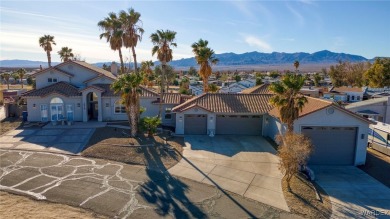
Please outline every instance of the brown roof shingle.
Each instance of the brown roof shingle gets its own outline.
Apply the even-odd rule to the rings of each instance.
[[[312,113],[325,108],[334,104],[331,102],[326,100],[310,97],[306,97],[308,101],[304,106],[304,107],[300,113],[299,111],[299,117],[303,117],[304,116]],[[269,115],[274,116],[272,117],[280,118],[279,108],[275,107],[273,109],[269,111]]]
[[[241,93],[246,94],[272,94],[272,93],[269,89],[270,84],[263,84],[261,85],[260,85],[243,90]]]
[[[184,111],[190,108],[197,106],[202,108],[208,111],[219,113],[266,113],[273,108],[269,103],[269,99],[270,99],[272,95],[266,94],[237,94],[215,93],[207,93],[199,96],[195,98],[191,99],[180,105],[173,108],[173,111],[180,112]]]
[[[351,87],[343,86],[341,87],[335,87],[331,89],[331,91],[335,91],[340,93],[351,92],[363,92],[363,89],[358,87]]]
[[[61,95],[69,97],[70,96],[81,96],[81,94],[76,86],[70,84],[62,81],[42,88],[29,91],[23,94],[23,97],[41,97],[46,96],[53,93],[61,94]]]

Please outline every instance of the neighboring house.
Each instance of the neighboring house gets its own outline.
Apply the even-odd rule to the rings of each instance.
[[[386,123],[390,123],[390,97],[382,97],[380,98],[376,98],[363,101],[349,104],[345,108],[351,111],[363,116],[364,117],[373,119],[377,121]]]
[[[239,93],[248,88],[255,86],[256,82],[254,79],[246,79],[248,80],[244,80],[230,84],[226,86],[224,86],[220,89],[219,93]]]
[[[240,93],[247,94],[272,94],[272,93],[269,89],[270,84],[260,84],[262,85],[258,85],[244,90]]]
[[[327,99],[332,99],[336,101],[347,102],[355,102],[362,101],[363,99],[364,90],[363,88],[353,87],[348,87],[344,86],[342,87],[335,87],[331,88],[329,92],[324,92],[324,98]]]
[[[191,85],[190,83],[189,87],[189,91],[190,89],[191,94],[197,96],[203,94],[203,85],[201,84]]]
[[[366,87],[364,93],[364,99],[370,99],[377,98],[386,97],[390,96],[390,88],[388,87],[380,88],[376,88]]]
[[[312,97],[319,98],[320,96],[320,89],[311,87],[302,87],[300,90],[300,91],[303,95]]]
[[[307,97],[308,101],[303,109],[299,114],[299,118],[294,123],[294,132],[304,134],[310,138],[314,146],[314,150],[309,160],[309,164],[316,165],[360,165],[365,163],[366,157],[367,137],[370,121],[363,117],[343,108],[332,102],[316,98]],[[279,109],[273,108],[265,119],[265,126],[264,124],[265,135],[274,138],[277,134],[285,132],[286,127],[280,121]]]
[[[84,62],[71,60],[38,72],[33,75],[36,79],[36,89],[25,93],[23,97],[27,100],[28,121],[59,121],[63,120],[76,121],[88,121],[92,120],[101,121],[109,121],[126,120],[128,119],[125,113],[125,108],[120,98],[119,94],[115,94],[109,87],[117,77],[115,67],[110,72]],[[141,87],[141,94],[140,105],[147,110],[140,116],[157,116],[159,107],[159,94],[144,87]],[[171,114],[171,109],[183,101],[180,94],[170,93],[163,96],[164,105],[162,115],[162,124],[170,126],[175,124],[174,118]]]

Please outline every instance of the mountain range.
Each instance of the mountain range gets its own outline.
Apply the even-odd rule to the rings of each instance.
[[[259,65],[278,65],[291,64],[297,60],[302,64],[325,64],[336,63],[340,61],[360,62],[365,61],[373,61],[362,56],[343,53],[337,53],[325,50],[312,53],[299,52],[295,53],[273,52],[272,53],[250,52],[241,54],[231,53],[224,53],[215,55],[219,60],[218,66],[243,66],[248,65],[252,66]],[[15,68],[19,67],[32,68],[39,68],[40,64],[43,67],[47,67],[47,62],[40,61],[20,60],[0,60],[0,67],[6,67]],[[170,61],[170,66],[182,68],[186,67],[197,66],[195,59],[194,57]],[[104,64],[111,64],[109,62],[92,63],[100,68]],[[58,62],[53,62],[52,65],[58,64]],[[158,65],[158,62],[154,63]]]

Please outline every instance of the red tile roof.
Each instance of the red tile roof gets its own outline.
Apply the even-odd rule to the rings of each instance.
[[[246,94],[272,94],[272,93],[269,89],[270,84],[263,84],[261,85],[260,85],[243,90],[241,93]]]
[[[222,113],[258,113],[262,114],[267,112],[273,108],[269,103],[269,99],[270,99],[272,95],[266,94],[237,94],[215,93],[207,93],[199,96],[195,98],[189,100],[173,108],[173,111],[181,112],[193,107],[199,107],[211,112]]]
[[[21,96],[26,97],[41,97],[46,96],[50,94],[55,93],[65,96],[69,97],[70,96],[81,96],[81,94],[76,86],[72,85],[69,83],[61,81],[61,82],[56,83],[42,88],[33,90],[26,92]]]

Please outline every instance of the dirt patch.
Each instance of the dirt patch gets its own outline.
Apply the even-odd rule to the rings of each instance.
[[[383,174],[386,173],[390,173],[390,156],[388,156],[382,153],[368,147],[367,151],[366,164],[358,167],[372,177],[379,181],[385,185],[390,188],[390,174]]]
[[[90,212],[86,210],[62,204],[51,203],[44,201],[37,201],[23,196],[15,195],[0,191],[0,215],[4,218],[28,218],[32,219],[51,218],[53,219],[58,218],[81,218],[85,219],[94,218],[107,218],[100,215]]]
[[[17,128],[22,127],[22,119],[20,118],[9,117],[11,118],[7,118],[0,122],[0,135],[2,135],[9,131]]]
[[[287,181],[283,177],[282,185],[284,196],[290,209],[292,213],[302,216],[305,218],[312,218],[321,219],[330,218],[332,211],[332,206],[329,197],[323,189],[316,184],[312,182],[308,181],[304,175],[299,175],[292,178],[290,184],[291,188],[291,192],[288,191],[287,185]],[[315,189],[319,192],[320,201],[317,197]]]
[[[134,164],[147,166],[150,168],[155,168],[159,169],[163,168],[167,169],[173,166],[180,161],[184,143],[184,139],[181,137],[173,137],[166,134],[162,134],[154,135],[153,138],[149,138],[145,135],[141,134],[136,138],[132,138],[128,137],[129,130],[110,127],[105,127],[103,128],[96,129],[88,144],[87,149],[82,152],[82,156],[112,160],[129,164]],[[163,139],[167,139],[165,144]]]

